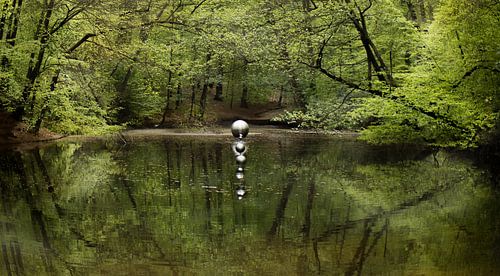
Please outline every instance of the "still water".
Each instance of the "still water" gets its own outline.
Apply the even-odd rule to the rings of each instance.
[[[0,275],[325,275],[500,275],[500,195],[488,171],[475,167],[472,161],[454,154],[407,147],[384,147],[370,146],[349,138],[330,138],[287,134],[279,136],[256,136],[247,138],[249,149],[244,179],[235,178],[236,166],[231,148],[232,137],[174,137],[128,138],[126,144],[120,139],[104,141],[67,141],[28,150],[1,150],[0,165],[1,204],[0,209]],[[246,193],[241,199],[236,195],[237,191]]]

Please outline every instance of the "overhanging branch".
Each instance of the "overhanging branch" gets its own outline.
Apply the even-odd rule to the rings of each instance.
[[[303,62],[299,62],[309,67],[316,69],[329,78],[346,86],[360,91],[368,93],[372,95],[387,99],[402,105],[414,111],[416,111],[429,117],[434,119],[443,121],[447,125],[454,128],[461,130],[466,130],[466,128],[456,121],[450,118],[436,112],[431,111],[424,108],[416,105],[407,100],[404,95],[399,95],[389,94],[381,90],[369,88],[362,87],[361,85],[338,76],[324,68],[322,64],[323,58],[323,52],[326,44],[328,40],[325,40],[321,46],[317,58],[315,65],[308,64]]]
[[[453,85],[452,84],[452,88],[457,88],[468,78],[478,70],[488,70],[497,73],[497,74],[500,73],[500,70],[496,68],[492,68],[484,65],[476,65],[473,67],[465,73],[459,81]]]

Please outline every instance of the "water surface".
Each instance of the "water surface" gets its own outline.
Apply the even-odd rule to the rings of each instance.
[[[317,275],[491,275],[500,274],[500,197],[487,171],[475,167],[471,161],[453,154],[409,147],[375,147],[349,139],[286,135],[273,137],[257,136],[248,138],[249,149],[244,179],[236,179],[236,165],[230,147],[232,139],[227,136],[201,137],[161,137],[107,141],[68,141],[29,150],[2,150],[0,160],[1,205],[0,209],[1,275]],[[237,196],[237,190],[246,192],[242,199]]]

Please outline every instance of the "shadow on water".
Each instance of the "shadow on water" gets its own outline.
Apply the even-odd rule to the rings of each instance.
[[[125,145],[103,142],[61,142],[48,147],[20,151],[3,149],[0,157],[1,225],[1,275],[128,275],[227,274],[292,274],[296,275],[331,274],[361,275],[366,274],[467,274],[491,275],[499,272],[500,214],[499,194],[488,171],[476,168],[471,161],[454,154],[409,147],[374,147],[348,139],[308,137],[249,138],[248,158],[244,179],[236,179],[234,156],[230,147],[232,140],[225,138],[197,139],[171,138],[131,141]],[[236,193],[239,188],[246,191],[244,198]]]

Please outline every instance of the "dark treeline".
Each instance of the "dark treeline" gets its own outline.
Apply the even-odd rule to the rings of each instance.
[[[275,119],[302,127],[363,130],[364,138],[375,143],[407,142],[446,146],[468,147],[492,141],[498,128],[499,40],[498,22],[500,6],[495,0],[360,0],[243,1],[207,0],[192,1],[172,0],[154,1],[148,0],[132,1],[2,0],[0,6],[0,109],[27,123],[34,133],[42,127],[61,133],[93,133],[114,130],[125,125],[139,126],[149,122],[165,126],[205,123],[215,119],[214,106],[251,108],[251,104],[272,102],[289,110]]]

